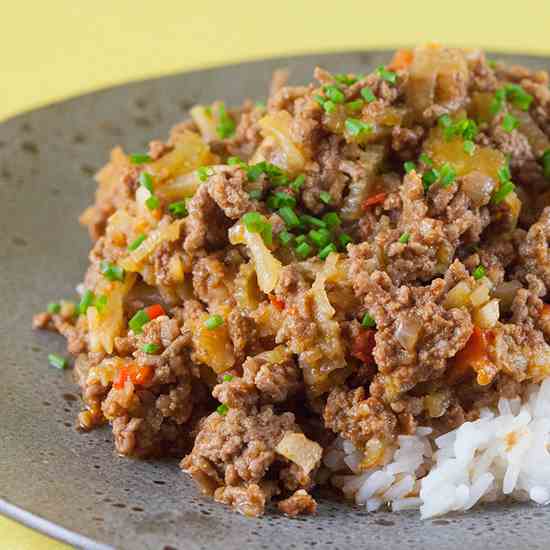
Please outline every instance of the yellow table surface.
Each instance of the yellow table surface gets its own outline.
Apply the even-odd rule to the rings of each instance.
[[[550,21],[550,3],[545,0],[524,0],[509,3],[491,0],[463,0],[456,2],[441,0],[399,0],[375,2],[371,0],[280,0],[269,2],[243,0],[235,2],[207,0],[157,0],[153,2],[130,0],[20,0],[6,3],[2,12],[2,30],[0,37],[3,82],[0,88],[0,120],[15,114],[56,100],[120,82],[189,69],[269,56],[311,52],[390,47],[434,40],[461,46],[474,46],[503,51],[549,54],[548,25]],[[0,517],[0,548],[14,550],[61,549],[65,546]]]

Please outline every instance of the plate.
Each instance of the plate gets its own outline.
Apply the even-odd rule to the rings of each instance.
[[[106,161],[109,149],[120,143],[129,151],[142,150],[151,138],[166,136],[170,127],[184,117],[192,104],[222,98],[229,104],[238,104],[245,97],[264,99],[272,70],[289,66],[293,83],[309,81],[315,64],[339,72],[364,72],[389,59],[389,52],[356,52],[267,60],[193,72],[128,84],[75,98],[15,117],[0,125],[0,344],[0,512],[77,546],[94,548],[226,550],[292,548],[349,548],[399,550],[414,548],[445,550],[460,547],[475,549],[547,548],[550,537],[550,510],[524,505],[486,507],[469,514],[422,522],[416,513],[375,513],[322,499],[318,515],[292,520],[272,513],[261,519],[247,519],[201,496],[193,483],[179,471],[176,461],[145,462],[116,457],[108,430],[78,433],[73,422],[80,406],[70,372],[61,372],[48,366],[47,353],[65,351],[62,339],[52,334],[31,331],[31,316],[53,299],[73,296],[87,265],[88,236],[77,224],[77,216],[92,200],[95,187],[91,175]],[[500,59],[550,69],[549,59],[498,55]]]

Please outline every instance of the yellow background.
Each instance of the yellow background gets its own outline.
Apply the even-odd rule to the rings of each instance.
[[[279,0],[272,2],[241,0],[236,2],[208,0],[24,0],[4,1],[0,45],[3,81],[0,87],[0,120],[22,111],[59,99],[116,83],[188,69],[268,56],[319,51],[385,47],[435,40],[454,45],[477,46],[496,50],[549,54],[550,0],[497,1],[493,0]],[[12,550],[59,549],[63,546],[0,517],[0,547]]]

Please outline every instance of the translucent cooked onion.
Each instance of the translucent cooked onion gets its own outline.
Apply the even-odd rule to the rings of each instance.
[[[511,307],[517,291],[522,287],[521,283],[515,280],[513,281],[505,281],[497,285],[493,292],[495,298],[499,299],[502,309],[507,310]]]
[[[493,179],[487,175],[477,170],[466,175],[462,180],[461,187],[464,192],[470,199],[474,207],[480,207],[489,203],[493,191],[495,187],[495,183]]]
[[[317,443],[308,439],[305,435],[300,433],[286,432],[282,439],[276,447],[275,451],[297,465],[301,467],[304,472],[308,474],[320,463],[323,452],[322,447]]]
[[[419,338],[421,329],[420,323],[415,319],[408,317],[400,319],[397,324],[395,335],[396,338],[403,347],[409,351],[413,351],[415,348]]]

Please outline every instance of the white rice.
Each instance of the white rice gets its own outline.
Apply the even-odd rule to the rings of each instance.
[[[431,428],[419,427],[413,436],[399,436],[398,445],[390,461],[383,467],[361,471],[360,466],[362,456],[349,441],[339,438],[325,455],[324,463],[327,468],[336,473],[331,480],[348,496],[371,512],[387,504],[394,511],[419,507],[423,519],[438,516],[454,511],[467,511],[478,503],[499,500],[506,497],[521,501],[530,500],[542,505],[550,503],[550,378],[538,386],[532,386],[523,401],[500,399],[497,410],[482,409],[479,420],[465,423],[457,429],[435,439],[431,435]]]

